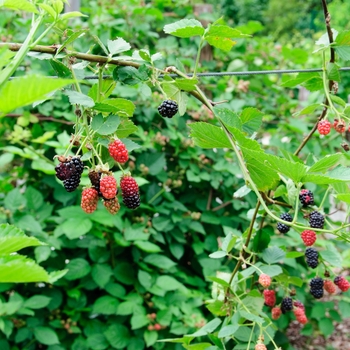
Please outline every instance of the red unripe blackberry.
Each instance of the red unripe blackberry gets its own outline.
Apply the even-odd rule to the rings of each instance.
[[[264,290],[263,292],[265,304],[267,306],[272,307],[274,306],[276,302],[276,298],[275,291],[273,290]]]
[[[128,162],[128,150],[127,150],[125,145],[123,142],[119,140],[114,140],[116,141],[111,142],[108,147],[109,152],[112,158],[119,163],[125,163],[127,160]]]
[[[264,288],[268,288],[270,286],[271,282],[271,277],[269,275],[265,274],[261,274],[258,281]]]
[[[324,281],[324,290],[325,290],[330,294],[334,294],[336,291],[336,285],[332,282],[334,281],[329,280],[325,280],[327,281]]]
[[[130,176],[127,175],[122,177],[120,183],[120,187],[122,192],[123,202],[129,209],[135,209],[140,206],[140,201],[139,188],[137,183],[135,179]]]
[[[255,346],[255,350],[267,350],[266,346],[265,345],[260,343],[261,344],[256,344]]]
[[[341,291],[346,292],[350,287],[350,283],[342,276],[337,276],[336,278],[335,276],[334,282],[338,287]]]
[[[299,198],[303,207],[307,207],[309,205],[313,205],[314,203],[314,198],[313,194],[310,190],[304,189],[302,189],[299,194]]]
[[[311,230],[305,230],[301,233],[301,237],[303,241],[306,246],[312,246],[315,242],[317,237],[315,232]]]
[[[334,123],[333,124],[335,131],[339,132],[337,133],[342,133],[346,131],[346,125],[343,119],[337,120],[339,119],[334,119]]]
[[[110,175],[103,177],[100,181],[100,190],[102,194],[105,199],[111,199],[115,197],[117,193],[117,183],[114,177]]]
[[[154,330],[158,331],[162,329],[161,325],[157,323],[154,325]]]
[[[93,188],[86,188],[88,189],[84,189],[82,193],[81,204],[81,208],[87,213],[92,213],[97,209],[98,199],[98,192]]]
[[[283,223],[278,222],[277,224],[277,228],[279,232],[283,233],[287,233],[290,229],[290,226],[287,225]],[[282,213],[280,216],[281,219],[285,221],[292,222],[292,216],[288,213]]]
[[[276,320],[280,318],[281,314],[282,314],[281,309],[280,307],[273,307],[271,311],[272,319]]]
[[[103,201],[103,203],[107,210],[113,215],[117,213],[118,213],[119,209],[120,209],[120,205],[118,200],[116,196],[115,198],[107,200],[107,199]]]
[[[287,297],[283,298],[283,299],[281,303],[281,310],[283,314],[287,312],[288,311],[294,310],[293,309],[293,302],[292,298],[288,297]]]
[[[321,135],[325,135],[329,134],[329,133],[331,129],[331,123],[327,120],[323,120],[318,123],[317,128],[319,132]]]
[[[158,108],[158,110],[161,116],[171,118],[176,114],[178,110],[178,106],[176,102],[172,100],[164,100]]]
[[[309,217],[309,221],[310,227],[315,228],[317,228],[322,229],[324,225],[325,220],[323,215],[320,213],[316,211],[314,211],[310,213]]]
[[[294,301],[293,303],[294,307],[299,308],[305,310],[305,308],[304,304],[300,301],[296,300],[298,301]]]
[[[302,324],[306,324],[308,320],[305,314],[305,313],[304,309],[298,308],[297,308],[293,310],[293,312],[295,316],[297,321]]]

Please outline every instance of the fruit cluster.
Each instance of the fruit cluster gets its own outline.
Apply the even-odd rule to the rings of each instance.
[[[334,121],[332,125],[331,122],[327,120],[322,120],[318,123],[317,128],[319,132],[322,135],[328,135],[333,127],[335,131],[339,133],[344,133],[346,130],[346,124],[344,120],[342,119],[334,119]],[[349,126],[349,132],[350,130],[350,124]]]
[[[101,198],[106,209],[112,214],[116,214],[120,210],[120,205],[117,197],[118,193],[118,185],[116,180],[110,171],[102,166],[98,166],[94,169],[90,170],[88,175],[91,183],[91,187],[85,188],[82,193],[81,204],[81,208],[87,213],[92,213],[97,209],[98,201]],[[68,192],[73,192],[79,185],[84,166],[79,156],[72,157],[58,156],[59,163],[55,168],[57,178],[62,181],[65,188]],[[140,199],[139,188],[134,178],[127,174],[121,176],[120,184],[123,202],[128,209],[135,209],[140,206]],[[128,152],[124,143],[120,140],[114,140],[109,143],[108,148],[110,156],[118,163],[125,163],[129,160]]]
[[[297,321],[302,324],[307,323],[307,318],[305,314],[305,308],[303,304],[299,301],[293,301],[292,297],[287,297],[283,298],[280,305],[276,306],[276,294],[275,290],[264,289],[263,293],[265,305],[271,308],[271,313],[272,319],[276,320],[280,318],[281,314],[284,314],[289,311],[293,311]],[[262,273],[259,277],[258,283],[263,287],[268,288],[271,284],[271,277],[267,275]]]

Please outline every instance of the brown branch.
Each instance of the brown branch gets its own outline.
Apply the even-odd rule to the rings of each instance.
[[[67,50],[62,50],[69,56],[86,61],[99,63],[104,64],[108,63],[109,64],[120,66],[130,66],[138,68],[142,65],[136,62],[124,61],[110,58],[105,56],[95,55],[78,52]],[[30,51],[35,52],[46,53],[54,55],[56,54],[59,47],[55,46],[46,46],[38,45],[31,48]],[[0,43],[0,47],[8,47],[12,51],[19,51],[23,44],[13,43]]]
[[[40,120],[42,121],[46,120],[51,121],[68,125],[74,125],[74,122],[67,121],[58,119],[53,117],[48,117],[38,113],[30,113],[35,116]],[[23,114],[17,114],[12,113],[8,114],[4,117],[10,117],[17,118],[23,116]]]
[[[277,205],[285,207],[291,208],[293,207],[289,204],[284,202],[276,201],[269,197],[266,193],[262,192],[260,192],[262,196],[265,201],[266,202]]]
[[[213,190],[211,187],[210,189],[207,202],[206,209],[206,210],[210,210],[211,208],[211,203],[213,194]]]
[[[324,104],[326,105],[321,113],[321,115],[319,116],[317,121],[310,132],[300,145],[296,151],[293,154],[297,156],[312,136],[317,129],[318,123],[326,116],[328,108],[329,103],[326,97]],[[323,9],[326,27],[330,45],[334,42],[333,35],[330,24],[331,17],[329,11],[328,13],[327,1],[325,0],[321,0]],[[335,61],[335,52],[334,48],[330,46],[330,63],[334,63]],[[332,91],[334,85],[334,81],[333,80],[329,80],[329,90]]]

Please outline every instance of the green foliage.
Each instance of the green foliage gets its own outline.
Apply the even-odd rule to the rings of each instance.
[[[188,7],[159,2],[139,7],[136,1],[117,8],[91,1],[90,17],[71,23],[67,30],[66,19],[80,14],[62,14],[62,1],[40,3],[53,30],[40,39],[43,44],[62,43],[55,56],[42,53],[21,59],[34,71],[43,74],[34,81],[26,76],[5,83],[1,90],[9,93],[3,103],[2,147],[0,183],[4,191],[0,221],[14,224],[28,234],[10,243],[16,249],[35,246],[26,259],[15,255],[3,260],[0,270],[11,264],[7,282],[18,282],[18,277],[30,270],[32,282],[40,275],[45,284],[15,285],[11,283],[2,285],[1,308],[1,340],[6,346],[35,349],[42,344],[52,349],[180,349],[228,348],[251,349],[262,331],[267,345],[273,337],[282,348],[289,346],[278,334],[286,328],[289,317],[273,325],[256,282],[261,273],[269,274],[280,287],[278,303],[291,286],[306,305],[306,313],[313,322],[302,331],[311,336],[315,330],[329,337],[333,330],[332,320],[339,321],[350,313],[345,303],[338,314],[333,305],[313,303],[305,282],[315,275],[307,269],[302,252],[304,248],[298,234],[309,225],[301,213],[296,213],[289,234],[275,235],[275,223],[283,209],[280,204],[296,209],[298,190],[303,185],[314,190],[315,202],[325,214],[332,209],[327,190],[339,201],[349,202],[349,157],[339,147],[340,139],[313,136],[297,158],[293,153],[313,126],[323,106],[324,86],[328,79],[341,80],[340,86],[349,86],[337,64],[327,64],[324,74],[314,73],[301,74],[295,77],[253,76],[244,80],[236,77],[186,77],[185,72],[216,70],[253,70],[318,65],[321,59],[310,55],[311,43],[304,39],[295,48],[288,44],[279,50],[268,38],[251,38],[247,36],[264,28],[260,23],[250,22],[233,29],[222,19],[206,26],[196,19]],[[109,215],[101,205],[89,216],[80,209],[80,193],[66,193],[54,176],[53,156],[82,150],[84,164],[92,168],[98,156],[109,169],[115,165],[105,150],[111,137],[123,138],[132,160],[126,165],[139,182],[142,204],[134,213],[122,207],[117,216]],[[348,266],[348,256],[344,249],[347,238],[341,222],[335,221],[326,230],[338,235],[338,240],[321,239],[324,231],[318,230],[317,248],[327,268]],[[117,67],[70,60],[63,48],[113,57],[123,63]],[[179,104],[179,114],[168,120],[158,116],[157,107],[164,98],[151,90],[156,89]],[[340,87],[340,97],[331,95],[330,119],[337,115],[348,116],[345,91]],[[29,23],[14,21],[16,14],[10,13],[2,20],[12,29],[15,40],[24,42],[21,29],[29,27]],[[346,60],[348,55],[348,32],[338,33],[334,47],[339,58]],[[214,61],[196,61],[196,46],[201,47],[206,42],[211,45]],[[297,101],[297,88],[301,85],[313,92],[305,102]],[[114,80],[80,80],[92,70],[95,75],[110,74]],[[0,55],[3,68],[11,62],[11,53],[2,49]],[[214,108],[204,95],[210,90],[212,101],[228,101]],[[69,135],[79,132],[80,146],[72,146]],[[176,66],[178,77],[169,76],[163,67]],[[319,51],[329,50],[329,43],[320,38]],[[48,274],[30,259],[34,259],[48,271],[59,271]],[[90,186],[85,172],[82,179],[82,186]],[[173,9],[175,21],[163,13]],[[254,212],[257,196],[263,205]],[[244,265],[233,276],[238,261]],[[60,79],[49,79],[43,76],[57,74]],[[6,118],[10,111],[22,117]],[[118,168],[115,177],[119,180],[121,173]],[[261,192],[269,197],[264,202]],[[78,127],[71,129],[77,119]]]

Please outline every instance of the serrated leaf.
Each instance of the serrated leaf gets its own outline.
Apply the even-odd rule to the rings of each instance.
[[[40,3],[39,5],[38,3],[38,6],[48,13],[54,20],[57,16],[57,15],[54,9],[50,6],[44,3]]]
[[[62,44],[58,49],[56,53],[56,55],[58,54],[66,47],[71,43],[75,41],[78,38],[84,35],[89,30],[85,29],[79,29],[72,34],[67,37]],[[62,16],[61,17],[62,19]]]
[[[86,107],[93,107],[95,104],[92,98],[82,93],[75,91],[71,90],[67,90],[66,92],[65,90],[65,95],[67,95],[71,104],[77,104]]]
[[[262,122],[262,118],[264,114],[262,112],[255,108],[249,107],[250,108],[245,108],[240,115],[240,120],[242,125],[243,131],[247,132],[247,133],[251,134],[257,131],[260,127]]]
[[[0,116],[18,108],[22,107],[42,99],[45,99],[47,94],[74,82],[73,80],[57,79],[35,75],[27,75],[9,81],[4,85],[0,91],[1,98],[0,101]]]
[[[320,77],[320,74],[316,72],[314,73],[299,73],[296,77],[286,81],[281,84],[282,87],[287,87],[292,88],[297,86],[311,79]]]
[[[337,64],[330,62],[327,65],[327,76],[329,80],[331,80],[335,81],[340,82],[341,78],[340,76],[339,67]]]
[[[323,260],[327,262],[332,266],[337,267],[342,267],[342,258],[340,254],[335,250],[328,250],[330,249],[326,250],[320,251],[320,254]]]
[[[262,272],[270,276],[270,277],[274,277],[280,275],[283,271],[281,267],[282,266],[276,265],[263,265],[265,266],[261,266],[260,269]]]
[[[345,108],[346,107],[346,103],[343,99],[338,96],[330,94],[330,97],[333,102]]]
[[[234,325],[229,325],[225,326],[219,331],[218,336],[220,338],[228,337],[231,336],[239,329],[240,325],[236,324]]]
[[[35,237],[29,237],[25,235],[23,231],[16,227],[12,225],[6,224],[0,224],[0,254],[7,254],[11,253],[16,252],[26,247],[33,246],[39,246],[46,245],[45,243],[41,242]]]
[[[339,194],[338,195],[337,193],[336,198],[349,204],[350,204],[350,193],[341,193]]]
[[[204,29],[201,23],[198,21],[194,19],[184,19],[171,24],[169,24],[164,26],[164,32],[171,35],[183,38],[187,38],[198,35],[201,36],[204,34]]]
[[[119,126],[121,121],[119,116],[111,115],[109,117],[105,118],[100,114],[94,117],[91,123],[91,126],[94,131],[101,135],[108,135],[112,134],[117,130]]]
[[[116,132],[117,137],[121,139],[127,137],[131,134],[137,132],[138,128],[131,120],[127,119],[122,119],[122,120]]]
[[[215,47],[223,51],[228,52],[229,52],[236,43],[236,41],[234,41],[230,38],[226,38],[215,36],[206,36],[205,38],[206,40],[210,45]]]
[[[189,334],[189,336],[196,337],[203,336],[213,332],[222,322],[219,318],[215,318],[209,322],[204,326],[196,332],[192,334]]]
[[[323,107],[318,103],[317,103],[308,106],[297,112],[292,115],[296,117],[298,117],[297,116],[310,114],[314,112],[317,109],[321,107]]]
[[[275,246],[267,248],[263,251],[262,256],[263,259],[266,263],[271,264],[277,263],[284,259],[286,254],[283,250]]]
[[[237,113],[236,113],[229,109],[228,108],[214,107],[214,111],[216,116],[222,121],[227,129],[231,132],[231,128],[237,129],[241,130],[242,128],[241,120]]]
[[[39,343],[47,345],[59,344],[60,343],[56,333],[54,330],[48,327],[36,326],[33,330],[35,338]]]
[[[38,11],[36,7],[31,3],[29,1],[23,0],[0,0],[0,8],[4,7],[7,8],[14,10],[20,10],[34,13],[38,13]]]
[[[0,256],[0,283],[7,283],[12,282],[16,283],[37,282],[48,282],[49,278],[48,273],[41,267],[35,263],[35,261],[24,257],[20,255],[13,255],[9,256]]]
[[[117,114],[122,117],[131,117],[133,114],[135,110],[135,106],[131,101],[121,98],[117,98],[115,99],[108,99],[96,104],[94,109],[97,110],[104,112],[111,112]]]
[[[113,56],[119,53],[127,51],[131,49],[131,45],[122,38],[118,38],[114,40],[107,40],[107,43],[108,49],[111,55]]]
[[[324,173],[330,169],[330,168],[335,166],[338,165],[343,158],[343,156],[340,152],[336,154],[328,155],[323,158],[319,160],[308,169],[308,173],[318,173],[316,172]]]
[[[232,148],[232,147],[224,131],[219,127],[203,122],[197,122],[195,123],[191,123],[189,126],[191,130],[191,134],[190,135],[194,140],[197,146],[204,148]]]
[[[192,79],[176,79],[175,81],[175,85],[181,90],[187,91],[191,91],[195,90],[195,85],[198,84],[198,79],[190,78]]]
[[[346,61],[349,61],[350,59],[350,46],[339,46],[341,47],[336,47],[334,48],[339,57],[340,58]]]

